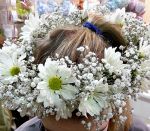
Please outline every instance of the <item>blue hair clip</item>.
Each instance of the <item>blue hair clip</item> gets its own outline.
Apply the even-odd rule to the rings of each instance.
[[[85,22],[83,25],[83,27],[85,27],[89,29],[99,35],[102,35],[103,34],[101,30],[97,27],[91,23],[89,22]]]

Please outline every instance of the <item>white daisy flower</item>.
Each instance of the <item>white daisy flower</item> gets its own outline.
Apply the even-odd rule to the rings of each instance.
[[[111,14],[105,16],[106,21],[108,21],[114,24],[117,24],[123,26],[125,22],[125,16],[126,12],[125,14],[125,8],[121,8],[123,9],[118,9],[114,12]]]
[[[81,98],[79,106],[79,110],[84,116],[88,116],[86,115],[88,114],[92,115],[90,116],[99,115],[102,110],[102,108],[105,108],[106,106],[106,96],[105,94],[108,90],[108,84],[103,84],[102,80],[96,80],[92,82],[91,87],[86,87],[86,90],[89,90],[90,92],[86,94],[85,95],[85,96]]]
[[[149,45],[148,41],[144,41],[143,38],[141,38],[139,48],[139,50],[141,57],[145,57],[145,56],[150,58],[150,43]]]
[[[100,5],[100,2],[98,1],[94,1],[84,0],[83,6],[83,10],[86,11],[88,11],[94,9],[99,5]]]
[[[146,60],[141,63],[141,67],[142,71],[150,71],[150,59],[148,60]]]
[[[59,120],[61,118],[66,119],[71,117],[72,115],[72,110],[67,107],[65,101],[63,101],[63,100],[58,98],[58,99],[55,100],[56,104],[55,105],[56,109],[55,109],[57,113],[56,114],[56,120]]]
[[[150,38],[150,25],[148,25],[147,28],[146,35],[145,33],[145,38]]]
[[[121,53],[119,52],[114,51],[117,49],[115,48],[110,47],[106,49],[105,50],[104,55],[104,59],[101,60],[106,64],[106,65],[108,68],[110,72],[117,72],[121,70],[122,69],[128,65],[123,64],[123,61],[121,59]]]
[[[146,91],[150,90],[150,80],[146,78],[142,78],[141,83],[141,88],[142,90],[148,92]]]
[[[30,42],[31,40],[31,36],[33,31],[34,31],[39,27],[40,23],[40,19],[37,13],[35,15],[31,14],[29,15],[29,19],[27,20],[25,20],[25,24],[21,29],[22,32],[21,33],[20,32],[21,36],[20,38],[24,40],[22,41],[26,41]]]
[[[13,45],[12,46],[8,46],[7,49],[7,51],[5,47],[0,50],[0,78],[1,82],[5,83],[6,84],[11,84],[16,81],[16,75],[17,77],[20,73],[25,71],[26,70],[24,60],[26,56],[26,54],[22,52],[22,56],[21,54],[16,51],[18,51],[17,46]]]
[[[69,13],[68,12],[69,15],[74,12],[78,10],[76,6],[70,2]]]
[[[56,106],[58,102],[55,100],[57,99],[61,100],[62,97],[65,100],[70,100],[75,98],[77,93],[78,93],[78,89],[71,84],[74,83],[75,83],[75,79],[72,75],[72,71],[70,67],[69,69],[65,63],[62,64],[62,62],[60,65],[60,61],[53,61],[49,58],[48,58],[45,63],[45,65],[41,64],[38,66],[39,72],[39,76],[42,80],[42,81],[38,83],[37,88],[38,89],[40,90],[40,93],[37,99],[38,102],[43,102],[45,107],[51,106],[52,107]]]
[[[14,44],[8,40],[6,41],[5,41],[7,45],[4,45],[1,50],[1,52],[5,52],[6,54],[10,54],[10,55],[14,52],[16,51],[17,47],[17,46],[18,45]]]

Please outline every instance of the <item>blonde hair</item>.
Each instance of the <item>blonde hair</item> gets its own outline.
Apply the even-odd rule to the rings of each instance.
[[[115,47],[119,47],[120,45],[127,46],[126,42],[123,37],[118,26],[105,21],[104,20],[101,16],[96,16],[92,15],[89,19],[90,22],[96,26],[103,32],[103,36],[98,35],[94,32],[87,28],[81,26],[77,26],[67,27],[57,29],[52,32],[42,41],[40,41],[35,52],[35,63],[44,63],[47,57],[49,56],[54,57],[56,53],[59,54],[60,57],[69,56],[71,60],[77,63],[81,63],[83,59],[80,59],[86,55],[87,55],[88,51],[89,51],[95,52],[97,56],[100,60],[103,58],[104,54],[104,49],[108,47],[109,46]],[[123,126],[123,130],[121,131],[128,131],[129,128],[131,124],[130,106],[128,105],[126,106],[127,110],[124,113],[128,118],[124,125]],[[121,126],[116,123],[112,122],[112,120],[110,120],[109,125],[109,131],[120,131]],[[89,50],[84,52],[84,56],[80,56],[79,52],[77,52],[77,48],[81,46],[88,46]],[[118,116],[117,115],[112,119],[118,120]]]

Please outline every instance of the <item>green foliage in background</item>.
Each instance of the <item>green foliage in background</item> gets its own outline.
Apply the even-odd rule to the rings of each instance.
[[[0,36],[4,36],[4,32],[2,28],[0,28]]]
[[[24,16],[28,15],[31,11],[31,10],[24,9],[21,4],[21,2],[22,1],[18,0],[16,2],[17,11],[18,15],[23,17]]]

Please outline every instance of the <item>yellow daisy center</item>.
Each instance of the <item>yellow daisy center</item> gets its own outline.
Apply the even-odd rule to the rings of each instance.
[[[49,78],[48,85],[49,83],[49,88],[55,91],[58,90],[60,90],[62,87],[62,79],[61,81],[60,77],[56,76]]]
[[[145,54],[141,52],[140,51],[139,59],[145,58]]]
[[[20,72],[20,68],[18,66],[14,66],[10,68],[10,74],[13,76],[18,75]]]

